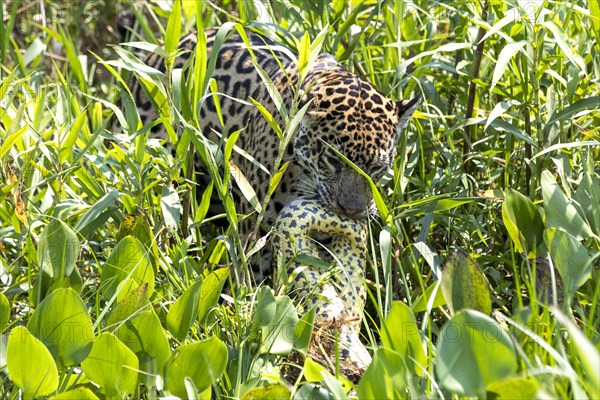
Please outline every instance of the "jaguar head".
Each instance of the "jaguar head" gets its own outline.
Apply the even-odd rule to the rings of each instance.
[[[339,69],[322,72],[315,80],[307,93],[312,102],[300,125],[294,141],[294,156],[304,173],[301,192],[317,196],[330,210],[354,218],[365,218],[372,208],[372,192],[367,180],[341,159],[330,147],[334,148],[371,177],[373,181],[378,181],[392,165],[396,155],[397,139],[420,103],[420,97],[405,101],[395,101],[387,98],[370,83],[349,72]]]

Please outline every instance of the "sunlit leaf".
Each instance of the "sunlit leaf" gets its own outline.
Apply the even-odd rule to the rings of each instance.
[[[99,385],[107,397],[134,393],[137,387],[138,374],[139,364],[136,355],[114,335],[107,332],[102,332],[96,339],[89,355],[82,363],[81,367],[86,376],[92,381]]]
[[[228,357],[227,348],[217,337],[212,337],[204,341],[180,346],[179,346],[165,367],[166,374],[165,377],[166,389],[172,393],[182,398],[188,398],[184,380],[186,377],[190,378],[199,392],[203,391],[219,379],[224,372]]]
[[[52,356],[46,347],[23,326],[17,326],[12,330],[8,340],[7,355],[7,365],[11,380],[20,388],[23,390],[23,398],[30,398],[46,396],[54,392],[58,387],[58,371]]]
[[[72,288],[61,288],[55,290],[42,301],[33,313],[27,325],[28,330],[46,346],[56,361],[59,367],[63,367],[77,364],[86,358],[90,352],[94,338],[93,325],[84,303],[78,294]]]

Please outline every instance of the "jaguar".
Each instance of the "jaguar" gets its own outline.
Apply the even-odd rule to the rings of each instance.
[[[311,255],[324,256],[323,252],[314,250],[314,241],[329,237],[342,254],[335,255],[345,266],[347,279],[337,279],[337,284],[326,287],[321,286],[322,272],[308,267],[295,275],[296,296],[314,296],[311,303],[317,307],[317,325],[332,330],[346,324],[349,344],[341,346],[360,356],[344,355],[356,369],[363,371],[370,357],[357,338],[361,310],[365,301],[364,278],[364,253],[367,247],[364,220],[375,211],[370,184],[351,164],[360,169],[376,182],[391,168],[396,154],[397,141],[421,101],[420,97],[398,101],[388,98],[367,80],[343,68],[336,58],[329,54],[320,54],[309,68],[299,67],[297,58],[289,49],[251,31],[229,33],[226,41],[216,40],[223,28],[188,34],[180,40],[179,54],[174,63],[175,70],[189,68],[200,35],[205,35],[209,59],[217,51],[212,78],[216,86],[204,100],[199,112],[201,133],[214,142],[222,144],[233,134],[239,135],[230,161],[251,186],[259,202],[271,195],[261,223],[266,230],[275,229],[273,253],[283,253],[290,266],[290,272],[300,266],[292,262],[294,254],[308,250]],[[150,89],[140,77],[131,79],[130,87],[143,124],[153,124],[159,117],[159,107],[149,95]],[[238,185],[233,188],[237,211],[244,215],[257,214],[256,202]],[[152,54],[145,60],[146,64],[160,71],[165,72],[165,61],[159,54]],[[270,184],[275,177],[278,157],[286,169],[272,194]],[[166,134],[164,125],[157,124],[152,127],[151,137],[165,140]],[[291,111],[299,112],[301,117],[291,131],[286,130],[294,119]],[[242,236],[246,238],[253,229],[246,226],[241,229]],[[288,145],[282,147],[283,133],[290,133]],[[301,248],[290,249],[288,244],[293,242]],[[342,311],[332,312],[336,303]],[[315,295],[315,288],[322,288],[322,293]],[[350,163],[338,155],[343,154]]]

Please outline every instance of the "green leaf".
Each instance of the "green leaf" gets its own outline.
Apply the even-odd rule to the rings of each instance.
[[[574,53],[573,50],[569,44],[569,38],[567,34],[553,21],[545,21],[540,24],[545,27],[552,32],[557,43],[567,58],[576,66],[581,70],[579,71],[586,73],[587,69],[584,61],[581,56]]]
[[[38,251],[38,261],[41,269],[47,273],[50,277],[57,278],[69,276],[76,266],[76,262],[79,254],[80,244],[74,231],[62,221],[55,219],[49,223],[41,233]]]
[[[0,159],[10,150],[21,137],[28,129],[29,127],[26,125],[19,129],[15,132],[7,136],[2,143],[0,147]]]
[[[406,366],[412,373],[418,376],[422,376],[425,371],[427,363],[427,357],[424,351],[419,330],[414,315],[408,306],[401,302],[394,302],[389,313],[381,327],[381,335],[382,347],[393,350],[403,359]]]
[[[357,389],[358,398],[363,399],[400,399],[407,398],[406,388],[407,384],[406,377],[409,373],[402,357],[397,353],[390,349],[384,347],[376,350],[373,356],[373,360],[368,368],[363,375]]]
[[[46,346],[56,361],[59,368],[78,364],[88,356],[94,339],[93,324],[85,306],[79,295],[71,288],[58,288],[44,299],[34,311],[27,325],[28,330]]]
[[[144,283],[148,283],[148,296],[151,296],[154,290],[154,274],[152,264],[142,243],[137,239],[131,236],[125,236],[115,247],[109,256],[103,268],[100,280],[101,283],[100,290],[105,299],[110,299],[117,293],[117,289],[120,283],[127,278],[132,279],[136,286],[140,286]]]
[[[429,303],[434,290],[436,291],[435,298],[432,303],[431,308],[432,309],[445,305],[446,303],[441,290],[439,290],[439,281],[438,280],[425,289],[425,295],[421,294],[414,300],[413,300],[411,309],[413,313],[417,313],[425,311],[429,309]]]
[[[161,325],[159,318],[152,309],[150,309],[137,314],[120,325],[115,334],[125,345],[135,353],[138,358],[140,371],[145,372],[139,376],[148,386],[154,386],[155,382],[155,375],[163,375],[163,368],[171,355],[169,343]]]
[[[262,326],[261,333],[261,345],[259,349],[259,354],[268,353],[276,355],[287,355],[293,350],[294,340],[294,334],[295,328],[298,322],[298,316],[294,305],[291,299],[287,296],[277,296],[275,299],[275,311],[273,316],[269,323]]]
[[[165,367],[165,379],[166,389],[173,394],[182,398],[188,398],[184,382],[185,377],[190,378],[199,392],[203,391],[217,381],[223,373],[227,364],[228,355],[227,348],[219,339],[214,336],[204,341],[180,346]]]
[[[168,185],[163,187],[161,195],[160,204],[162,213],[166,227],[172,230],[176,230],[179,223],[181,219],[182,209],[181,203],[179,195],[175,189],[172,185]]]
[[[77,387],[77,388],[64,392],[50,398],[50,400],[99,400],[99,397],[94,394],[91,390],[85,387]]]
[[[536,252],[538,245],[543,241],[543,230],[544,228],[542,218],[536,207],[531,200],[515,190],[509,188],[502,206],[502,216],[504,224],[518,252]]]
[[[552,227],[558,228],[570,234],[579,240],[594,236],[589,226],[578,213],[576,208],[568,199],[556,182],[551,172],[546,170],[542,172],[541,180],[542,194],[547,224]]]
[[[303,315],[298,322],[294,330],[294,348],[302,354],[305,355],[307,354],[312,336],[314,326],[314,322],[316,315],[316,308],[311,308],[308,312]]]
[[[10,319],[10,304],[6,296],[2,293],[0,293],[0,334],[3,333],[6,328],[7,324]]]
[[[591,228],[596,236],[600,236],[600,207],[597,206],[600,204],[600,180],[597,176],[592,174],[588,171],[584,172],[584,173],[580,183],[573,197],[579,204]]]
[[[350,390],[351,384],[345,379],[341,377],[336,379],[332,374],[328,372],[326,368],[315,362],[310,358],[306,358],[303,370],[305,378],[308,382],[323,383],[325,384],[335,399],[347,399],[346,393]],[[347,386],[347,390],[345,389],[343,385]]]
[[[256,306],[256,310],[254,315],[253,324],[253,330],[260,329],[267,326],[274,318],[275,314],[277,308],[274,295],[271,288],[262,285],[257,294]]]
[[[100,387],[107,397],[121,397],[125,394],[131,394],[136,391],[137,386],[139,363],[136,355],[115,336],[111,333],[103,332],[97,338],[88,357],[80,364],[86,376]]]
[[[10,377],[14,384],[23,390],[23,398],[28,399],[49,395],[58,389],[58,371],[51,354],[47,348],[23,326],[17,326],[11,332],[8,339],[7,354],[7,366]]]
[[[437,378],[437,382],[451,392],[468,396],[476,396],[485,393],[485,388],[493,382],[509,377],[517,371],[517,358],[511,339],[501,326],[489,317],[475,310],[462,310],[443,326],[439,336],[435,361],[435,371]]]
[[[67,161],[72,159],[73,155],[73,149],[84,124],[88,124],[89,122],[87,116],[89,111],[84,110],[77,116],[75,120],[72,124],[66,135],[62,135],[60,143],[60,162],[63,163]]]
[[[512,400],[516,399],[525,400],[531,400],[538,399],[540,396],[536,396],[539,385],[534,379],[530,378],[511,377],[504,379],[495,381],[487,387],[487,399],[494,400]]]
[[[198,314],[198,319],[201,324],[205,324],[206,318],[211,310],[216,306],[221,294],[224,285],[229,275],[229,268],[220,268],[211,273],[202,281],[202,285],[200,290]]]
[[[153,263],[154,273],[157,274],[156,261],[158,258],[158,249],[152,231],[148,222],[147,218],[142,215],[137,215],[135,216],[128,216],[123,220],[119,226],[119,231],[117,235],[117,242],[130,235],[139,240],[146,248],[151,250],[153,257],[152,259]]]
[[[146,283],[128,292],[126,296],[120,301],[116,305],[111,311],[107,319],[106,325],[109,329],[114,327],[117,324],[125,320],[144,308],[150,309],[151,305],[148,298],[148,286]]]
[[[175,0],[168,20],[165,36],[165,53],[166,57],[167,71],[171,70],[179,45],[181,33],[181,0]]]
[[[267,384],[269,385],[254,388],[249,390],[240,398],[243,400],[273,400],[288,399],[291,397],[291,393],[287,387],[282,384]]]
[[[552,311],[556,319],[566,328],[571,340],[567,341],[573,345],[577,353],[577,360],[579,364],[583,366],[586,377],[589,381],[593,390],[591,398],[597,398],[600,394],[600,377],[598,373],[600,370],[600,353],[596,344],[592,343],[588,338],[575,324],[571,319],[558,309],[554,308]]]
[[[503,76],[505,75],[506,69],[510,61],[528,42],[523,40],[518,42],[509,43],[501,50],[496,63],[494,69],[490,91],[493,91],[493,89]]]
[[[180,340],[184,339],[192,325],[198,316],[200,295],[202,281],[197,281],[189,287],[176,301],[170,308],[167,315],[166,326],[170,333],[176,338]]]
[[[476,262],[465,253],[461,251],[451,256],[447,262],[444,270],[442,274],[441,285],[442,292],[450,310],[453,315],[463,309],[473,309],[487,314],[491,314],[491,300],[489,288],[489,283]]]
[[[116,190],[112,190],[103,196],[92,205],[78,221],[73,228],[78,231],[81,236],[87,237],[96,231],[106,223],[116,210],[115,205],[116,201],[120,198],[121,193]]]
[[[555,229],[549,228],[544,233],[544,238],[546,245],[550,252],[553,262],[561,276],[564,286],[569,298],[572,298],[579,287],[585,283],[589,278],[592,270],[592,260],[583,244],[568,233]]]
[[[591,96],[586,98],[581,99],[570,105],[564,108],[559,111],[555,111],[550,118],[546,124],[544,130],[543,137],[548,137],[550,130],[555,123],[564,120],[568,120],[575,114],[581,111],[589,109],[593,110],[598,108],[598,104],[600,103],[600,96]],[[534,159],[546,153],[541,151],[540,153],[536,154],[532,159]]]

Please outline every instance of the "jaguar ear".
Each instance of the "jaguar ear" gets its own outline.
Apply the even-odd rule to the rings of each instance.
[[[422,99],[420,95],[419,95],[414,98],[409,100],[404,100],[396,102],[399,118],[399,123],[398,128],[400,131],[404,129],[408,123],[408,122],[420,104]]]

